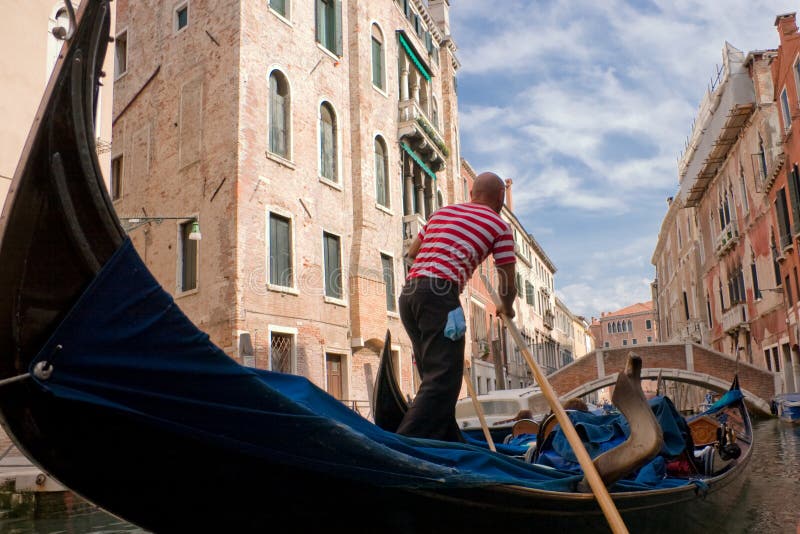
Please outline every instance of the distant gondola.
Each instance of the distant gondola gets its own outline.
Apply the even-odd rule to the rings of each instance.
[[[378,532],[471,531],[509,532],[539,528],[544,518],[593,518],[604,524],[593,494],[576,491],[582,476],[528,463],[472,444],[456,444],[398,436],[361,417],[302,377],[242,367],[218,348],[184,314],[150,274],[121,227],[106,192],[95,151],[93,125],[99,74],[109,35],[109,1],[83,0],[75,29],[47,89],[18,166],[0,221],[0,421],[17,446],[37,465],[75,493],[120,517],[154,532],[220,532],[341,530]],[[623,480],[610,487],[614,501],[622,513],[696,499],[703,489],[716,490],[742,471],[750,456],[753,432],[736,381],[725,404],[717,403],[708,417],[732,430],[724,438],[741,452],[713,473],[675,481],[673,487],[653,488]],[[392,427],[405,401],[397,388],[376,405],[375,420]]]

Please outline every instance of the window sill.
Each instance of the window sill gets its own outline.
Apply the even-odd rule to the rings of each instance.
[[[327,303],[342,307],[347,307],[348,303],[344,300],[332,297],[326,296],[324,296],[324,302]]]
[[[273,9],[273,8],[269,7],[269,12],[270,12],[282,22],[288,26],[293,27],[292,21],[288,19],[283,15]]]
[[[321,176],[318,177],[318,178],[320,182],[334,189],[339,191],[343,191],[343,188],[341,184],[333,181]]]
[[[296,170],[296,165],[292,161],[271,152],[268,149],[265,153],[267,158],[292,170]]]
[[[318,42],[316,42],[317,47],[328,56],[332,59],[338,64],[340,62],[341,58],[341,57],[337,55],[332,51],[325,47],[325,46]]]
[[[372,88],[377,92],[384,97],[388,99],[389,97],[388,92],[372,83]]]
[[[296,289],[291,287],[276,285],[267,283],[267,289],[274,292],[289,294],[297,296],[300,292]]]
[[[398,319],[399,321],[400,317],[399,312],[387,311],[387,315],[389,318]]]
[[[119,74],[114,78],[114,82],[116,82],[124,78],[129,71],[127,70]]]
[[[188,27],[188,23],[187,25],[182,27],[183,28],[175,28],[173,32],[173,34],[177,36],[178,35],[184,32]]]
[[[178,291],[174,297],[176,300],[185,297],[197,294],[199,291],[198,287],[193,289],[184,291]]]
[[[387,214],[387,215],[394,216],[394,212],[390,209],[378,203],[375,204],[376,209],[383,212]]]

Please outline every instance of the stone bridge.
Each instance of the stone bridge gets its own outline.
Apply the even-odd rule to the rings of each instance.
[[[555,392],[563,399],[583,395],[615,383],[619,372],[624,369],[629,353],[633,352],[641,357],[643,363],[642,378],[656,378],[661,374],[662,378],[697,385],[718,392],[728,391],[734,376],[738,372],[741,389],[750,408],[764,414],[770,414],[769,402],[777,392],[779,377],[771,372],[741,361],[737,361],[729,356],[692,343],[662,343],[610,349],[599,349],[562,368],[547,377]]]

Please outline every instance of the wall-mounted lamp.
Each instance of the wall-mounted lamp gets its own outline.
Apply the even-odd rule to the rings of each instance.
[[[188,237],[189,240],[199,241],[203,238],[200,230],[198,217],[194,216],[174,217],[120,217],[119,219],[122,224],[124,231],[128,233],[145,224],[152,223],[160,224],[165,220],[182,220],[188,222],[192,222],[191,230]]]

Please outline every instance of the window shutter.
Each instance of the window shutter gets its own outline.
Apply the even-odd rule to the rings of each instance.
[[[335,19],[334,36],[334,46],[336,55],[341,56],[343,55],[342,16],[342,9],[341,0],[334,0],[334,13]]]
[[[315,4],[316,26],[316,41],[324,45],[325,19],[325,9],[326,7],[323,0],[316,0]]]
[[[797,233],[800,229],[800,191],[797,189],[800,184],[798,174],[798,168],[795,164],[791,170],[788,177],[789,184],[792,218],[792,233]]]

